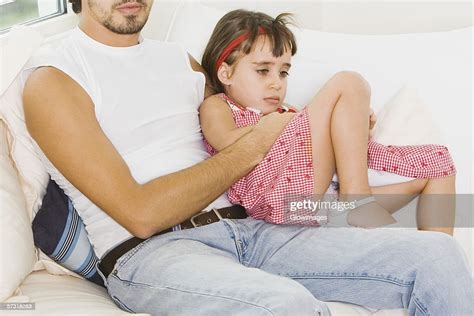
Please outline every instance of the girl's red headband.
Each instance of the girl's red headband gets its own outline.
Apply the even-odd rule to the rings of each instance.
[[[217,72],[220,66],[227,58],[230,54],[235,48],[249,37],[249,32],[245,32],[247,33],[242,34],[233,40],[223,51],[217,61],[216,66],[216,72]],[[258,26],[258,34],[266,34],[265,30],[262,26]]]

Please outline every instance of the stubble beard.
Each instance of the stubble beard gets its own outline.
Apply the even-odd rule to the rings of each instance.
[[[127,35],[139,33],[147,22],[149,13],[144,14],[147,15],[143,18],[139,15],[130,15],[124,16],[121,22],[114,21],[113,8],[108,12],[98,5],[97,4],[98,0],[88,0],[89,7],[92,12],[96,17],[97,20],[106,28],[114,33]],[[137,1],[144,5],[143,9],[146,13],[147,8],[147,4],[143,1]],[[119,3],[113,7],[120,5]]]
[[[131,34],[135,34],[141,31],[145,24],[147,20],[147,18],[142,21],[139,21],[137,16],[133,15],[128,15],[130,16],[125,16],[125,23],[115,23],[111,15],[105,20],[102,23],[104,27],[117,34],[124,34],[128,35]]]

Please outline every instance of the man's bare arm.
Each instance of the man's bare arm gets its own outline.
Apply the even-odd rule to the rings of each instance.
[[[181,222],[198,212],[220,195],[232,184],[255,167],[269,149],[288,121],[281,116],[269,116],[246,135],[217,155],[190,168],[154,179],[142,185],[136,182],[126,164],[102,130],[95,116],[93,103],[85,91],[67,75],[55,68],[45,67],[32,72],[25,86],[24,95],[25,118],[29,132],[53,164],[71,183],[94,203],[137,237],[145,238]]]

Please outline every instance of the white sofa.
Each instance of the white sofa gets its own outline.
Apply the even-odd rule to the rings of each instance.
[[[426,84],[426,76],[434,77],[432,73],[425,73],[433,64],[419,53],[413,52],[411,60],[402,58],[408,49],[416,48],[420,51],[430,50],[435,43],[441,40],[446,45],[463,44],[468,35],[472,33],[472,28],[459,31],[427,34],[385,36],[341,35],[309,30],[295,30],[299,39],[300,51],[294,61],[294,75],[290,84],[289,102],[302,105],[334,71],[350,68],[365,74],[372,86],[374,107],[380,114],[376,134],[378,139],[393,143],[404,143],[443,142],[449,145],[458,167],[458,192],[472,193],[472,152],[467,151],[466,143],[472,147],[472,135],[469,129],[473,119],[464,115],[455,115],[441,106],[453,89],[458,92],[451,105],[458,114],[469,113],[472,78],[455,86],[447,86],[445,81],[431,80]],[[1,236],[0,301],[13,304],[8,307],[27,307],[14,303],[35,303],[34,310],[1,311],[2,315],[37,315],[41,314],[112,315],[128,314],[117,307],[109,298],[105,289],[83,279],[46,258],[33,244],[31,221],[44,193],[47,178],[40,168],[26,168],[25,161],[28,145],[18,138],[14,120],[21,123],[21,115],[13,119],[6,109],[9,105],[2,101],[0,108],[0,202]],[[173,2],[157,1],[144,34],[158,39],[180,41],[198,60],[210,29],[224,9],[230,9],[230,5],[217,2],[211,7]],[[40,39],[32,30],[22,30],[10,38],[7,46],[2,42],[4,52],[14,52],[3,59],[2,70],[2,95]],[[339,28],[334,22],[324,24],[321,16],[314,16],[308,13],[308,6],[314,10],[324,8],[329,14],[324,17],[327,21],[332,17],[342,17],[341,11],[318,2],[311,3],[270,5],[263,3],[245,2],[243,6],[275,13],[279,11],[296,11],[303,18],[305,26],[316,28]],[[467,72],[456,65],[467,60],[464,55],[449,51],[433,52],[440,65],[437,70],[447,76],[470,76]],[[334,315],[406,315],[405,310],[374,310],[350,304],[330,302],[329,307]],[[455,237],[464,249],[472,267],[472,252],[473,236],[472,223],[463,228],[456,228]],[[423,103],[430,105],[434,119],[419,130],[421,114],[413,111],[426,109]],[[407,84],[418,91],[418,97],[405,91],[402,95],[392,98],[402,86]],[[405,209],[403,213],[413,216],[413,204]],[[399,129],[401,120],[405,123],[403,134]],[[398,61],[390,66],[385,58]],[[420,67],[417,73],[410,62]],[[456,7],[452,10],[457,14],[461,11]],[[467,219],[458,217],[457,223]],[[408,123],[406,117],[415,118]],[[444,29],[456,28],[442,25]],[[390,32],[397,32],[391,25]],[[404,10],[402,5],[399,9],[401,14]],[[411,68],[411,74],[404,72]],[[439,124],[445,118],[446,124]],[[387,66],[380,70],[379,65]],[[357,25],[356,18],[352,22]]]

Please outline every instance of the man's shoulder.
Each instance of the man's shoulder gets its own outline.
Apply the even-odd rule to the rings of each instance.
[[[52,95],[56,96],[60,93],[67,91],[67,93],[70,93],[76,89],[74,82],[67,74],[56,68],[47,66],[45,67],[39,67],[33,70],[26,79],[23,93],[31,93],[34,95]],[[49,89],[45,89],[46,86]]]

